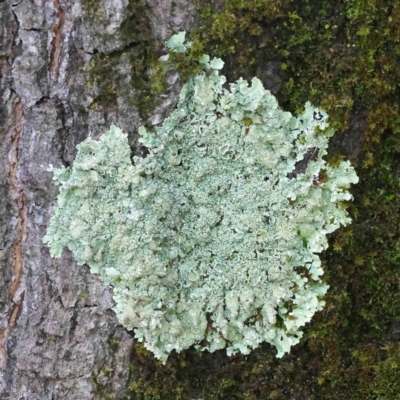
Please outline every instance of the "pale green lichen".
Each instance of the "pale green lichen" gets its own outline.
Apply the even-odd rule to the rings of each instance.
[[[351,222],[341,203],[351,199],[348,187],[359,180],[349,162],[343,162],[334,169],[323,160],[332,131],[326,122],[327,114],[307,103],[302,115],[295,117],[279,108],[276,100],[255,77],[250,84],[240,79],[227,90],[224,86],[226,79],[217,72],[223,65],[222,60],[205,57],[200,60],[204,72],[189,79],[182,89],[178,106],[164,124],[150,132],[140,127],[141,142],[150,150],[146,158],[134,157],[132,166],[127,136],[114,126],[96,142],[89,138],[78,146],[78,153],[72,169],[52,169],[55,179],[61,186],[56,210],[45,238],[53,256],[60,257],[63,247],[69,247],[80,264],[87,263],[92,271],[114,287],[115,311],[119,320],[163,362],[172,350],[180,351],[194,345],[210,351],[226,348],[229,355],[239,351],[246,354],[265,340],[275,346],[280,357],[299,341],[302,334],[300,329],[324,304],[321,298],[329,287],[321,281],[322,269],[318,253],[327,247],[327,234]],[[295,170],[306,155],[312,156],[303,172]],[[179,39],[177,47],[185,45]]]
[[[191,47],[192,43],[190,42],[185,42],[185,40],[186,32],[182,31],[182,32],[172,36],[166,43],[167,48],[171,51],[174,52],[183,53],[187,51],[187,49]]]

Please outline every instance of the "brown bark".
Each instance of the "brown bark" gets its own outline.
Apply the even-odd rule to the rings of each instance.
[[[112,393],[115,399],[126,397],[133,335],[119,324],[113,312],[112,289],[103,283],[84,266],[78,266],[66,249],[61,260],[52,259],[42,239],[56,202],[57,190],[47,169],[48,165],[68,165],[73,161],[76,145],[90,135],[97,137],[113,123],[129,134],[130,141],[135,149],[137,128],[145,122],[132,104],[132,98],[140,95],[131,84],[132,67],[123,54],[145,45],[150,40],[155,40],[157,51],[161,51],[163,42],[173,32],[189,28],[193,22],[194,6],[183,1],[151,0],[132,6],[125,0],[74,1],[70,0],[7,0],[0,3],[0,124],[1,128],[0,147],[0,399],[90,399],[103,398],[105,392]],[[101,103],[99,84],[90,79],[93,62],[99,55],[112,58],[119,71],[119,81],[112,84],[115,95],[112,102]],[[174,74],[170,73],[166,96],[161,96],[148,122],[159,123],[176,103],[180,85]],[[139,22],[146,28],[134,38],[120,28],[128,21]],[[137,8],[140,15],[134,15]]]

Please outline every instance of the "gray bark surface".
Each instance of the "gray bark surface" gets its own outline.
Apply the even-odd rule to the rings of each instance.
[[[84,2],[69,0],[8,0],[0,2],[0,209],[0,398],[5,400],[90,399],[103,398],[102,391],[111,392],[116,399],[128,398],[127,386],[129,377],[129,362],[134,336],[119,324],[113,312],[112,290],[84,267],[77,266],[71,254],[65,250],[61,259],[52,259],[42,240],[56,200],[58,190],[47,170],[49,163],[55,166],[72,165],[76,145],[89,136],[98,137],[113,123],[127,132],[133,149],[140,154],[136,141],[137,128],[145,122],[131,101],[139,95],[131,83],[132,64],[124,55],[142,47],[142,36],[155,41],[161,56],[163,43],[174,31],[189,30],[194,21],[195,11],[193,4],[177,0],[150,0],[138,4],[124,0],[88,0]],[[118,76],[113,100],[105,105],[96,101],[100,92],[99,83],[90,79],[93,62],[98,56],[111,58],[117,67],[109,72]],[[179,89],[179,78],[172,70],[168,76],[168,86],[147,123],[159,124],[176,103]],[[127,34],[121,29],[127,21],[137,25],[137,36]]]

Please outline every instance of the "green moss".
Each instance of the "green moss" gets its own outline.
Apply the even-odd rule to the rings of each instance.
[[[137,108],[141,116],[145,121],[151,115],[159,100],[159,96],[166,90],[166,75],[168,68],[168,64],[159,60],[160,52],[160,44],[156,44],[150,29],[150,24],[146,15],[146,7],[137,0],[130,0],[127,9],[127,16],[120,28],[122,39],[126,42],[126,46],[109,54],[99,53],[95,54],[91,61],[87,84],[98,86],[98,94],[89,108],[96,110],[114,105],[118,96],[124,96],[131,99],[131,105]],[[126,78],[120,70],[121,63],[128,63],[131,68],[130,86],[126,84]],[[93,16],[92,9],[97,0],[84,0],[95,3],[87,3],[89,16]],[[134,89],[134,96],[130,93]]]
[[[399,202],[393,202],[392,195],[397,201],[400,197],[398,179],[400,172],[400,165],[397,152],[392,150],[390,133],[382,138],[381,148],[375,150],[375,161],[371,167],[362,170],[360,183],[355,190],[355,202],[351,208],[355,221],[351,227],[345,229],[331,238],[334,251],[325,253],[325,269],[327,273],[327,281],[331,286],[325,311],[318,316],[309,331],[309,345],[311,350],[323,357],[318,378],[320,398],[333,398],[331,392],[333,384],[338,398],[367,399],[377,398],[376,388],[398,386],[398,380],[391,380],[399,371],[397,367],[387,375],[387,362],[395,353],[393,349],[398,345],[390,335],[400,316],[400,300],[398,275],[400,271],[400,265],[393,255],[400,233],[398,218],[400,209]],[[379,399],[394,399],[393,392],[389,391],[385,393],[379,393]],[[383,159],[390,167],[390,171],[382,166]]]
[[[397,84],[400,78],[398,66],[400,52],[399,37],[400,6],[389,0],[348,1],[343,3],[324,1],[303,0],[292,3],[284,0],[269,1],[253,0],[228,0],[224,9],[218,10],[213,1],[206,1],[202,8],[211,12],[202,12],[203,24],[192,35],[195,45],[201,45],[210,54],[221,56],[228,62],[229,70],[235,79],[242,74],[249,76],[255,72],[252,66],[266,59],[280,59],[287,78],[279,99],[296,111],[300,109],[306,100],[322,105],[328,112],[337,128],[345,128],[349,113],[356,109],[367,109],[370,141],[376,141],[386,128],[399,130],[399,120],[397,116]]]
[[[145,120],[149,117],[157,104],[158,96],[164,92],[166,88],[166,75],[168,68],[168,64],[157,59],[159,55],[155,47],[154,42],[150,41],[145,46],[135,49],[134,50],[130,58],[132,73],[132,85],[138,95],[133,98],[133,105],[138,108],[140,114]]]
[[[120,341],[118,339],[112,338],[108,340],[108,344],[111,351],[114,353],[117,351]]]
[[[103,18],[102,11],[100,7],[100,1],[98,0],[82,0],[82,5],[85,11],[86,11],[87,17],[92,18],[96,18],[96,17],[101,19]]]
[[[80,300],[84,300],[89,297],[88,293],[83,291],[83,292],[80,293],[78,299]]]
[[[94,100],[90,106],[91,109],[97,110],[100,105],[110,105],[117,99],[118,83],[110,74],[110,72],[115,66],[116,60],[107,55],[97,55],[99,56],[94,56],[90,63],[90,73],[88,83],[90,85],[98,84],[99,94]]]
[[[203,47],[200,43],[196,42],[190,47],[186,53],[169,52],[169,63],[173,65],[178,71],[180,75],[182,82],[185,82],[190,75],[195,75],[201,72],[201,68],[198,61],[203,54]]]

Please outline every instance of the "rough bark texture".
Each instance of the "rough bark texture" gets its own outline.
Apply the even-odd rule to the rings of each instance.
[[[189,29],[194,20],[194,6],[182,1],[166,0],[149,0],[141,3],[124,0],[77,1],[71,0],[8,0],[0,2],[0,92],[1,96],[0,117],[0,367],[0,399],[102,399],[101,388],[106,387],[118,399],[126,396],[133,336],[118,323],[112,310],[113,304],[111,290],[86,268],[77,266],[71,255],[66,250],[60,260],[53,260],[42,240],[58,194],[50,173],[45,171],[50,163],[56,166],[69,165],[74,158],[75,146],[89,135],[96,137],[114,123],[128,133],[132,148],[136,149],[136,130],[144,121],[132,101],[139,95],[132,83],[132,59],[151,42],[161,55],[163,41],[174,31]],[[149,123],[158,124],[175,104],[179,90],[179,78],[172,70],[168,75],[168,87],[165,94],[158,99],[155,109],[149,116]],[[102,68],[119,78],[110,84],[112,97],[105,101],[100,98],[102,90],[92,72],[100,59],[111,61]]]

